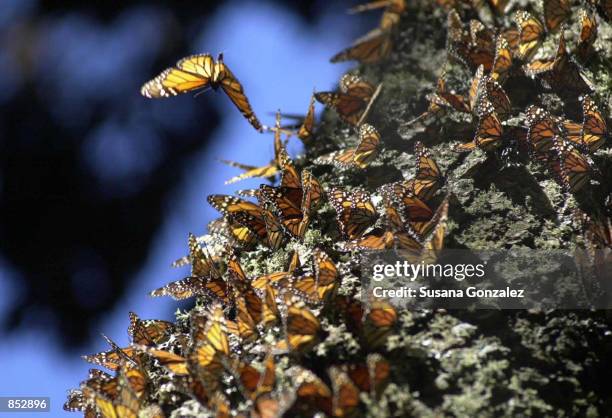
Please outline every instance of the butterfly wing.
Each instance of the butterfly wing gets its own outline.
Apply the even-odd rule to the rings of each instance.
[[[209,87],[212,79],[215,64],[213,58],[208,54],[200,54],[191,56],[181,59],[176,66],[165,70],[156,77],[143,85],[141,89],[141,94],[146,97],[153,98],[169,97],[203,88]]]
[[[223,90],[238,109],[251,125],[257,130],[261,132],[263,127],[254,112],[245,93],[242,85],[225,64],[220,60],[219,64],[221,67],[220,73],[224,74],[221,80],[221,86]]]

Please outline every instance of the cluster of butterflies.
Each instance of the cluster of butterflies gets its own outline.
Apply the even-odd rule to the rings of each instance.
[[[178,299],[200,296],[199,304],[184,322],[175,324],[160,320],[141,320],[135,313],[130,313],[129,346],[121,347],[105,336],[110,346],[108,351],[86,356],[85,360],[115,373],[110,374],[99,369],[92,369],[80,388],[71,391],[64,408],[69,411],[83,411],[86,417],[163,417],[163,399],[153,399],[150,388],[172,379],[171,396],[197,400],[212,415],[220,418],[232,416],[230,410],[242,405],[245,417],[275,417],[287,413],[312,414],[320,412],[339,417],[348,416],[359,408],[361,393],[367,393],[375,399],[383,388],[390,374],[389,364],[381,354],[371,353],[364,360],[333,365],[326,369],[327,377],[321,377],[309,370],[299,366],[281,368],[277,361],[279,357],[300,355],[326,336],[317,315],[321,310],[335,310],[338,318],[345,318],[355,335],[375,347],[383,346],[386,338],[397,324],[397,311],[385,301],[374,301],[367,306],[357,298],[337,294],[339,275],[335,264],[323,250],[315,249],[312,254],[312,266],[301,265],[299,254],[294,252],[285,271],[249,278],[242,267],[237,252],[217,261],[190,235],[188,261],[191,265],[191,275],[150,292],[154,296],[169,296]],[[277,342],[262,355],[248,354],[247,345],[254,344],[272,334]],[[281,387],[277,379],[279,374],[289,378],[293,385]],[[239,388],[232,396],[228,396],[227,387]]]
[[[393,36],[398,27],[401,15],[405,12],[407,8],[405,0],[377,0],[350,9],[348,13],[358,13],[376,9],[385,8],[382,15],[379,25],[358,39],[354,41],[352,45],[332,57],[331,62],[336,63],[350,60],[354,60],[364,63],[375,63],[387,57],[393,49]]]
[[[568,51],[564,34],[564,22],[571,16],[569,3],[555,0],[544,0],[545,25],[526,11],[520,10],[514,14],[515,27],[495,32],[476,19],[471,19],[466,30],[457,10],[451,9],[448,15],[448,54],[451,59],[456,59],[475,72],[467,92],[460,94],[447,88],[445,73],[438,79],[436,91],[428,96],[429,108],[410,123],[438,116],[449,110],[472,115],[477,123],[473,140],[454,147],[457,152],[471,151],[476,148],[489,152],[499,149],[525,151],[536,161],[544,165],[566,191],[575,192],[587,185],[592,174],[597,171],[589,155],[603,146],[609,135],[605,119],[591,95],[591,89],[578,63]],[[545,109],[531,104],[522,115],[515,111],[503,86],[509,77],[522,77],[540,78],[543,86],[562,97],[580,97],[583,113],[582,122],[576,122],[552,115]],[[581,9],[580,20],[582,28],[579,39],[573,55],[584,61],[592,54],[597,32],[597,24],[593,15]],[[547,32],[559,31],[558,46],[554,57],[532,60]],[[524,123],[513,126],[506,123],[514,115]]]
[[[91,369],[88,378],[70,392],[64,409],[83,412],[85,416],[106,418],[165,417],[164,408],[191,399],[200,404],[201,412],[218,417],[243,416],[270,418],[285,415],[311,416],[317,413],[338,417],[358,414],[365,395],[376,402],[393,372],[384,354],[387,338],[398,326],[398,312],[387,300],[361,300],[356,288],[341,291],[342,266],[334,262],[338,254],[391,249],[412,262],[434,262],[444,245],[451,194],[444,192],[446,178],[431,153],[420,141],[415,143],[416,170],[413,177],[387,184],[371,192],[359,187],[324,186],[308,169],[299,169],[285,148],[293,134],[309,146],[315,130],[315,100],[333,111],[357,135],[357,145],[318,157],[316,164],[331,164],[341,169],[366,170],[381,152],[382,134],[366,120],[382,88],[352,73],[341,78],[338,91],[315,92],[300,126],[283,128],[279,111],[274,128],[262,125],[253,111],[239,81],[219,57],[203,54],[186,57],[143,86],[140,93],[149,98],[171,97],[182,93],[221,88],[256,130],[274,132],[274,155],[269,164],[259,167],[222,160],[244,171],[226,183],[257,177],[278,181],[277,187],[267,184],[232,195],[210,195],[207,200],[222,216],[208,225],[208,234],[199,238],[189,234],[189,254],[174,265],[191,265],[190,275],[151,291],[151,297],[169,296],[177,300],[197,298],[196,307],[176,323],[159,320],[143,320],[130,312],[129,345],[122,348],[106,337],[110,350],[83,357],[91,363],[109,370]],[[458,11],[467,6],[464,0],[438,0],[448,11],[448,55],[476,73],[464,95],[448,88],[445,74],[438,79],[436,91],[428,96],[428,109],[411,123],[437,117],[448,111],[473,115],[477,129],[472,141],[458,145],[455,150],[464,153],[479,148],[488,153],[511,145],[526,149],[533,159],[546,166],[564,188],[574,193],[588,183],[593,167],[589,155],[604,146],[608,133],[605,119],[595,103],[580,66],[592,56],[598,25],[592,13],[581,10],[579,40],[570,55],[564,37],[565,22],[571,18],[569,0],[544,0],[544,24],[524,10],[513,15],[516,27],[494,30],[475,18],[465,27]],[[517,115],[503,86],[510,77],[537,77],[547,89],[560,93],[581,94],[582,122],[556,117],[541,107],[531,106],[525,110],[522,125],[508,126],[509,120]],[[380,25],[333,58],[333,62],[353,59],[367,64],[385,59],[392,49],[393,36],[406,9],[405,0],[379,0],[353,8],[352,13],[384,7]],[[331,206],[337,225],[337,243],[333,247],[291,251],[282,270],[250,277],[243,266],[252,248],[273,252],[303,242],[310,228],[324,229],[321,216]],[[340,322],[368,351],[350,361],[334,362],[313,371],[299,365],[288,366],[288,357],[296,363],[327,335],[321,316]],[[594,248],[609,248],[612,244],[612,227],[608,218],[576,214]],[[532,59],[548,34],[560,31],[556,55],[548,59]],[[505,12],[507,1],[491,0],[468,7],[489,7],[499,16]],[[610,0],[595,0],[597,9],[609,18]]]

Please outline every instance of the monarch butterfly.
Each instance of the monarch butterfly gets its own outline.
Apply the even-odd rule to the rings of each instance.
[[[302,124],[298,130],[297,135],[303,142],[307,142],[312,136],[314,131],[315,117],[315,98],[314,93],[311,97],[310,102],[307,113]]]
[[[257,242],[265,242],[267,238],[267,233],[265,221],[263,217],[261,208],[256,204],[233,196],[223,195],[210,195],[207,199],[209,203],[217,210],[222,213],[229,225],[233,237],[239,245],[247,247]]]
[[[129,312],[130,324],[128,328],[128,334],[132,342],[139,345],[156,345],[161,343],[168,339],[170,334],[174,329],[174,324],[170,322],[161,320],[141,320],[137,314],[133,312]]]
[[[111,347],[111,349],[107,351],[91,355],[85,355],[81,357],[87,362],[101,366],[113,371],[116,371],[126,362],[137,364],[135,359],[137,354],[133,347],[120,348],[111,340],[107,337],[103,335],[104,338]]]
[[[557,30],[566,19],[568,19],[571,14],[570,4],[569,0],[543,0],[543,4],[544,18],[547,28],[549,32],[553,32]]]
[[[554,142],[554,137],[559,136],[565,136],[563,129],[546,110],[532,105],[527,108],[526,113],[526,119],[528,130],[527,137],[531,152],[537,156],[541,157],[545,157],[549,151],[553,148]]]
[[[344,371],[337,367],[331,366],[328,371],[331,380],[333,396],[332,401],[332,406],[333,416],[340,417],[350,416],[355,411],[359,404],[360,400],[360,392],[358,388]]]
[[[404,231],[396,233],[396,249],[398,256],[412,263],[424,263],[428,264],[435,263],[443,247],[447,224],[448,203],[445,201],[439,207],[433,219],[429,222],[422,224],[418,232],[413,229],[407,229]]]
[[[351,148],[329,154],[318,158],[317,161],[323,163],[330,162],[343,169],[356,166],[364,170],[377,156],[379,152],[380,139],[380,135],[376,129],[371,125],[365,123],[360,126],[359,133],[360,142],[356,148]]]
[[[168,351],[146,346],[136,346],[137,349],[147,354],[157,361],[159,365],[165,368],[172,373],[178,376],[185,376],[189,374],[187,359],[186,358]]]
[[[88,378],[80,383],[80,391],[84,398],[91,399],[97,393],[107,396],[111,399],[115,398],[119,392],[119,385],[118,378],[114,377],[107,373],[97,369],[90,369],[89,371]]]
[[[284,305],[284,314],[282,315],[285,332],[285,340],[278,342],[277,349],[288,349],[294,351],[298,351],[305,350],[316,342],[320,329],[320,323],[312,311],[305,306],[304,302],[290,292],[286,291],[283,295]]]
[[[229,303],[227,285],[221,278],[209,277],[191,276],[184,279],[168,283],[167,285],[156,289],[150,292],[149,295],[154,297],[169,296],[176,300],[182,300],[197,296],[204,296],[209,298],[223,301],[225,303]]]
[[[532,77],[539,76],[545,86],[561,93],[585,92],[592,90],[576,63],[570,57],[566,48],[565,37],[561,31],[558,49],[554,59],[542,60],[537,60],[525,66],[524,70],[526,74]]]
[[[541,59],[535,60],[523,66],[524,72],[529,76],[533,78],[537,75],[548,72],[553,71],[557,67],[558,69],[562,62],[567,59],[567,51],[565,45],[565,39],[563,33],[560,34],[559,44],[554,59]]]
[[[192,361],[197,365],[198,369],[202,369],[207,373],[214,376],[218,376],[224,369],[223,363],[228,357],[230,353],[229,342],[227,336],[227,326],[222,307],[220,304],[213,304],[208,310],[206,314],[206,322],[196,320],[195,324],[196,330],[195,337],[195,349],[190,356]]]
[[[427,110],[415,118],[407,123],[408,126],[427,117],[438,115],[443,113],[445,108],[451,108],[459,112],[465,113],[469,113],[474,109],[474,105],[480,92],[480,87],[484,74],[484,66],[479,66],[472,80],[467,97],[448,90],[446,86],[445,73],[443,73],[438,79],[436,90],[435,92],[426,96],[429,102]]]
[[[520,37],[518,28],[511,27],[500,31],[500,35],[507,41],[510,49],[513,55],[513,56],[517,56],[517,53],[520,42]]]
[[[371,100],[373,99],[376,89],[373,85],[355,75],[347,74],[342,77],[340,84],[340,90],[337,92],[321,92],[315,93],[316,100],[323,104],[334,109],[342,120],[351,125],[357,125]]]
[[[247,165],[227,160],[219,160],[223,163],[240,169],[244,171],[243,173],[224,182],[227,185],[232,184],[242,180],[255,177],[268,178],[274,178],[279,170],[279,162],[280,156],[283,151],[285,146],[281,138],[282,129],[281,126],[281,116],[280,111],[276,113],[276,121],[274,131],[274,158],[271,162],[264,166],[259,167],[255,166]]]
[[[278,322],[280,318],[280,314],[276,300],[276,293],[270,284],[266,284],[264,288],[263,295],[263,300],[262,321],[264,326],[270,326]]]
[[[523,61],[527,61],[531,59],[543,41],[544,33],[544,28],[540,22],[540,21],[524,10],[518,10],[514,16],[514,20],[518,28],[518,50],[516,54],[517,58]]]
[[[377,228],[365,234],[361,237],[355,240],[349,241],[343,244],[343,248],[347,250],[380,250],[392,248],[394,243],[394,237],[392,232],[381,228]]]
[[[448,29],[447,44],[447,49],[450,55],[457,59],[469,68],[476,68],[482,65],[486,71],[490,71],[492,67],[494,56],[494,46],[491,32],[480,22],[476,20],[470,21],[470,29],[469,34],[465,32],[462,21],[457,12],[453,9],[449,13],[447,20]]]
[[[290,377],[293,385],[294,391],[290,398],[292,403],[288,411],[283,414],[285,416],[312,416],[322,412],[326,416],[332,416],[332,392],[326,383],[311,371],[299,366],[295,366],[286,371]]]
[[[251,282],[247,277],[239,262],[237,255],[235,254],[231,254],[227,264],[227,268],[231,278],[232,278],[231,282],[235,292],[239,292],[245,301],[245,307],[249,316],[252,318],[255,324],[259,323],[261,321],[263,308],[261,300]]]
[[[391,32],[389,29],[376,28],[354,41],[352,45],[333,56],[330,60],[333,63],[354,60],[364,63],[373,63],[378,62],[388,57],[393,47]]]
[[[512,109],[510,101],[505,91],[497,81],[491,77],[486,77],[484,84],[484,88],[485,94],[483,99],[479,101],[476,107],[477,113],[479,117],[483,110],[479,109],[479,105],[486,103],[484,111],[488,113],[488,104],[490,104],[501,121],[508,119],[512,113]]]
[[[363,337],[368,345],[372,347],[381,347],[386,341],[386,339],[393,329],[397,322],[398,316],[395,307],[388,302],[381,299],[375,299],[370,302],[370,305],[365,317],[363,325]]]
[[[583,109],[583,121],[581,142],[592,152],[600,148],[604,144],[608,134],[606,121],[593,100],[589,95],[586,95],[581,98]]]
[[[121,371],[118,377],[119,392],[116,398],[112,399],[101,393],[95,393],[93,401],[101,417],[106,418],[137,418],[139,414],[141,402],[138,398],[127,382],[127,379]]]
[[[478,125],[474,139],[472,142],[466,144],[462,144],[456,147],[455,150],[460,151],[468,151],[478,147],[485,151],[491,151],[502,145],[503,137],[502,124],[492,104],[488,100],[483,100],[480,105]]]
[[[414,151],[417,161],[417,165],[415,178],[407,181],[406,186],[412,189],[412,192],[420,199],[427,203],[431,198],[441,187],[444,183],[445,179],[437,163],[433,158],[429,149],[425,148],[421,142],[417,141],[414,146]]]
[[[336,217],[343,237],[350,240],[360,237],[368,228],[374,224],[378,215],[368,193],[362,189],[355,189],[349,192],[343,189],[334,187],[328,193],[330,201],[336,212]]]
[[[291,287],[291,291],[298,294],[302,294],[306,296],[308,300],[313,300],[317,302],[324,302],[330,299],[334,293],[338,285],[338,272],[336,266],[328,255],[323,251],[319,249],[315,249],[313,253],[314,263],[314,277],[308,274],[296,277],[292,282]]]
[[[256,130],[262,132],[262,126],[252,109],[241,84],[225,64],[223,60],[223,54],[219,54],[216,63],[210,54],[199,54],[184,58],[177,62],[176,66],[166,69],[153,79],[144,84],[141,89],[141,94],[148,98],[156,98],[169,97],[196,90],[211,88],[215,90],[221,87],[230,99],[243,115]]]
[[[234,290],[234,299],[233,299],[236,312],[235,320],[238,327],[238,334],[243,342],[250,342],[256,340],[259,336],[257,328],[257,324],[249,312],[247,305],[246,299],[236,287]],[[263,306],[260,312],[260,317],[263,312]]]
[[[559,137],[554,137],[553,156],[546,160],[548,165],[555,177],[566,191],[574,193],[583,187],[589,181],[591,169],[589,160],[575,148]]]
[[[390,364],[384,357],[377,353],[372,353],[367,356],[365,364],[350,365],[347,372],[352,381],[358,386],[360,390],[367,392],[373,395],[381,389],[388,378],[390,374]]]
[[[506,38],[499,34],[496,41],[495,54],[491,73],[491,77],[499,83],[503,83],[506,79],[512,67],[512,52],[509,44]]]
[[[253,365],[237,360],[232,363],[228,368],[230,372],[240,384],[240,388],[244,393],[246,398],[255,399],[261,395],[272,391],[276,382],[275,365],[274,356],[269,352],[262,364],[263,368],[261,371]]]
[[[383,198],[386,213],[386,217],[394,230],[403,230],[407,224],[411,222],[426,221],[430,220],[433,215],[433,212],[426,203],[421,200],[413,193],[412,189],[408,187],[402,182],[395,182],[383,186],[379,189]]]
[[[581,10],[580,13],[581,30],[579,40],[576,46],[575,53],[583,62],[587,60],[589,56],[593,53],[593,45],[597,37],[598,27],[597,22],[591,14],[585,10]]]

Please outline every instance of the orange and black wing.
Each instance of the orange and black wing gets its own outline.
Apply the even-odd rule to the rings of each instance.
[[[223,90],[234,104],[253,127],[260,132],[262,131],[262,126],[254,112],[245,93],[242,85],[225,64],[221,60],[219,64],[222,68],[221,72],[224,74],[220,81]]]
[[[517,58],[523,61],[528,61],[535,53],[543,40],[544,34],[544,28],[540,22],[540,21],[524,10],[519,10],[514,14],[514,19],[518,28],[519,40],[517,54]]]
[[[165,70],[156,77],[143,85],[141,89],[141,94],[146,97],[153,98],[169,97],[188,92],[209,87],[213,74],[215,66],[214,59],[208,54],[199,54],[184,58],[177,63],[176,67],[172,67]]]

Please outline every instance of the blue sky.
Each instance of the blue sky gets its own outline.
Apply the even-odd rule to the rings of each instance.
[[[320,90],[333,88],[341,75],[350,66],[329,64],[329,58],[358,35],[358,25],[337,6],[331,6],[316,26],[308,26],[287,10],[261,1],[231,2],[218,10],[217,14],[204,25],[193,41],[192,52],[224,52],[226,62],[243,84],[253,106],[263,123],[272,125],[274,116],[267,114],[280,108],[285,113],[305,113],[313,88]],[[194,155],[186,169],[190,174],[166,203],[166,218],[159,230],[147,258],[122,299],[97,329],[123,344],[127,343],[128,311],[133,310],[143,318],[169,318],[177,303],[169,299],[150,299],[146,292],[180,277],[188,271],[171,269],[170,262],[186,253],[187,232],[204,233],[206,223],[216,217],[216,212],[206,204],[206,195],[214,193],[231,193],[238,189],[259,185],[259,180],[224,186],[223,181],[237,174],[237,170],[219,163],[216,158],[231,159],[250,164],[265,164],[272,158],[272,137],[256,133],[222,93],[209,92],[192,100],[192,107],[202,100],[210,100],[225,116],[222,124],[208,141],[211,145],[203,152]],[[4,339],[0,345],[0,369],[4,373],[0,383],[0,395],[51,396],[52,416],[59,415],[68,388],[75,387],[86,374],[89,365],[81,360],[76,353],[61,352],[51,337],[42,331],[20,331]],[[135,145],[114,146],[131,139],[111,122],[92,135],[92,148],[104,150],[108,149],[125,158],[119,162],[125,170],[142,170],[146,176],[146,165],[128,155],[143,155],[141,149],[152,150],[147,129],[136,121],[129,122],[140,135]],[[8,265],[0,259],[0,294],[18,296],[18,278]],[[86,352],[95,352],[107,349],[102,338],[96,338]],[[111,45],[106,53],[113,54],[113,46],[119,43],[108,38],[105,45]],[[294,142],[289,149],[292,154],[299,152],[300,146]],[[78,16],[70,16],[66,24],[78,22]],[[133,48],[127,48],[134,54],[143,54]],[[118,25],[121,39],[125,34]],[[0,316],[4,306],[0,299]],[[109,31],[105,36],[112,37],[114,32]],[[122,57],[131,62],[124,52]],[[160,42],[153,36],[151,42]],[[154,104],[144,101],[144,106]],[[97,161],[89,161],[94,167]]]

